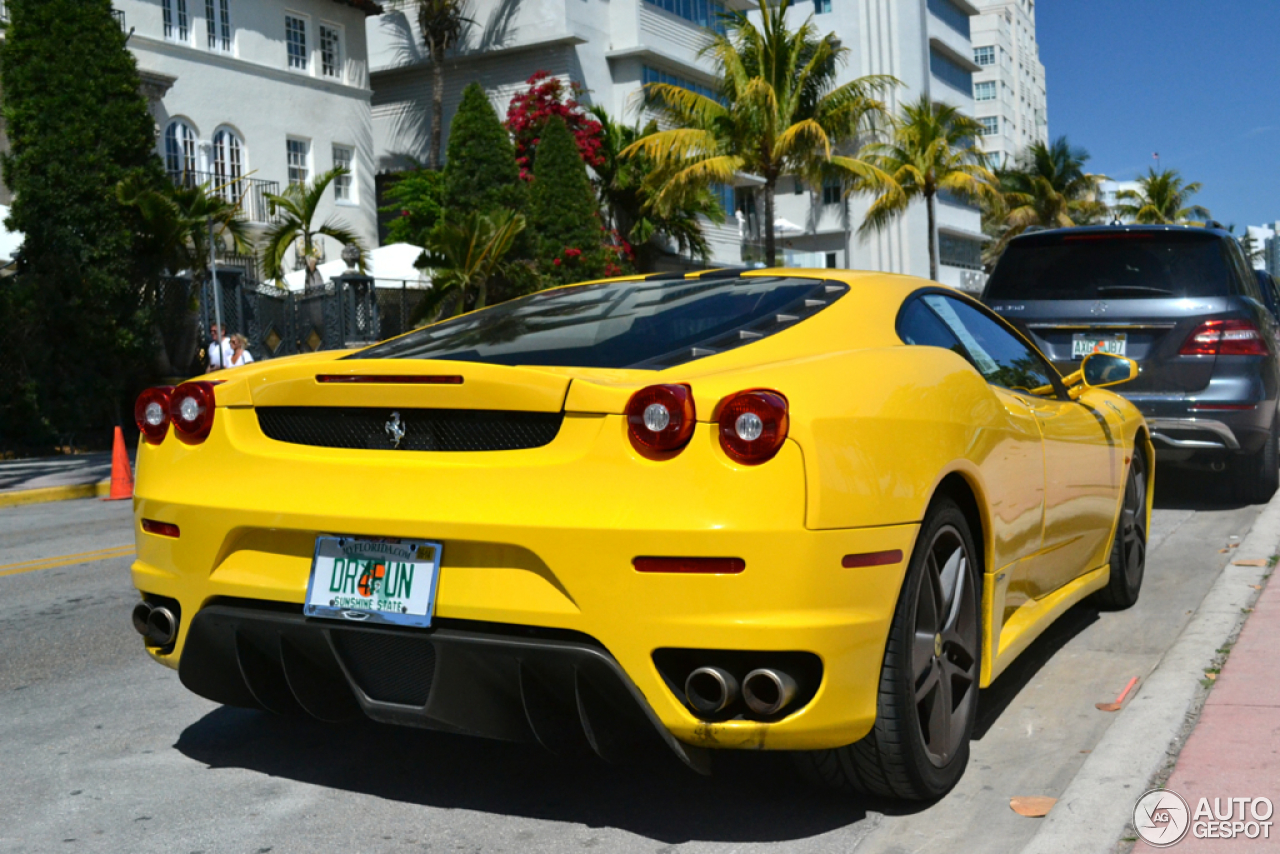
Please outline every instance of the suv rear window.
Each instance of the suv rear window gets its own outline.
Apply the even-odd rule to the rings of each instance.
[[[715,277],[610,282],[545,291],[428,326],[346,358],[411,358],[467,361],[509,365],[660,369],[741,346],[802,322],[848,291],[846,284],[816,279],[768,276],[723,276]]]
[[[1113,234],[1086,232],[1075,234],[1045,234],[1012,240],[995,267],[984,295],[984,301],[1153,298],[1222,296],[1232,294],[1230,269],[1218,236],[1201,232],[1117,232]]]

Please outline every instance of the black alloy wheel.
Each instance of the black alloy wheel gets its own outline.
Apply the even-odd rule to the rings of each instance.
[[[929,800],[947,793],[961,778],[969,757],[969,744],[976,717],[981,661],[980,570],[967,518],[950,497],[936,498],[921,527],[892,622],[883,663],[877,703],[877,719],[870,733],[859,742],[837,749],[799,753],[796,760],[806,776],[825,785],[880,796],[911,800]]]
[[[1107,586],[1094,595],[1095,605],[1104,610],[1124,610],[1137,602],[1144,576],[1147,539],[1147,496],[1148,484],[1146,462],[1141,450],[1134,448],[1127,476],[1124,496],[1114,537],[1110,561],[1110,578]]]

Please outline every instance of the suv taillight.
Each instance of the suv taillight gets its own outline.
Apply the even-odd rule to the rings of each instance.
[[[1262,333],[1252,321],[1235,319],[1205,321],[1190,334],[1178,354],[1191,356],[1208,355],[1269,355],[1269,351]]]
[[[170,395],[170,416],[178,439],[187,444],[197,444],[204,441],[209,434],[212,426],[215,410],[214,384],[206,381],[186,382],[176,388]]]

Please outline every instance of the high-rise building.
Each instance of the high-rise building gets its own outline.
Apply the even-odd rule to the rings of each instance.
[[[984,127],[983,144],[996,166],[1011,166],[1030,144],[1048,141],[1045,71],[1040,59],[1036,37],[1035,0],[972,0],[981,13],[974,18],[972,27],[973,57],[980,69],[973,77],[975,114]]]
[[[697,54],[724,10],[754,8],[747,0],[560,0],[525,5],[510,0],[476,0],[471,17],[476,21],[461,48],[445,63],[444,121],[449,122],[467,83],[479,81],[503,116],[511,97],[539,69],[585,86],[589,100],[627,122],[640,118],[641,86],[656,79],[708,93],[715,82],[709,62]],[[842,82],[867,74],[892,74],[905,85],[889,98],[894,108],[923,94],[973,115],[972,75],[981,69],[974,61],[969,23],[979,11],[966,0],[925,0],[912,4],[889,0],[802,0],[790,12],[795,25],[812,15],[820,33],[834,32],[850,55],[839,76]],[[775,220],[779,263],[871,269],[929,275],[926,212],[922,201],[884,231],[864,238],[856,233],[870,201],[862,196],[845,201],[838,187],[806,187],[785,175],[777,187]],[[376,166],[381,171],[394,171],[424,160],[430,136],[431,71],[423,55],[415,16],[394,12],[369,21],[369,36]],[[950,196],[936,201],[941,281],[974,290],[982,284],[980,215],[975,206]],[[758,177],[740,174],[733,186],[720,189],[729,219],[725,226],[706,228],[715,264],[756,264],[762,255]]]

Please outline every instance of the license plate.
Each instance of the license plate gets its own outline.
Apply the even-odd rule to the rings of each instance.
[[[318,536],[303,611],[308,616],[421,627],[431,626],[442,551],[441,543],[419,540]]]
[[[1074,334],[1072,340],[1072,357],[1077,360],[1093,353],[1105,353],[1122,356],[1126,355],[1127,334],[1097,335]]]

